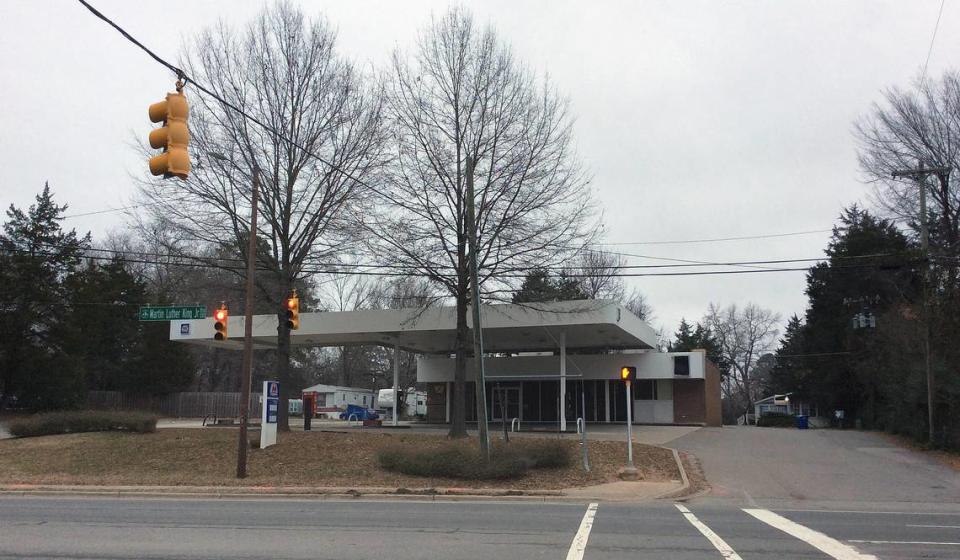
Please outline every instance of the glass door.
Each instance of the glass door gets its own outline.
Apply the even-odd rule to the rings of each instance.
[[[492,397],[490,402],[489,419],[499,421],[503,419],[504,405],[506,409],[506,420],[510,420],[514,418],[520,418],[521,388],[516,386],[494,386],[492,389]]]

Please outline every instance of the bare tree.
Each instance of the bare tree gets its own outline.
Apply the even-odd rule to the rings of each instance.
[[[580,287],[584,294],[591,299],[606,299],[618,301],[639,318],[648,322],[654,318],[653,310],[646,297],[641,291],[635,288],[628,291],[622,275],[624,268],[629,265],[626,255],[594,248],[589,248],[582,251],[569,271],[570,277],[576,277]]]
[[[917,185],[912,182],[892,179],[893,170],[916,168],[920,159],[930,166],[952,166],[954,179],[960,171],[960,71],[947,71],[941,79],[923,82],[908,90],[892,87],[883,93],[885,104],[874,104],[870,112],[856,123],[855,132],[860,145],[859,163],[867,179],[875,183],[874,196],[878,204],[896,217],[916,225],[920,223]],[[945,174],[929,178],[931,215],[937,222],[931,229],[931,245],[953,254],[960,252],[960,185]]]
[[[589,248],[581,253],[571,271],[571,275],[577,276],[582,290],[590,299],[613,299],[619,301],[624,301],[625,295],[625,286],[620,273],[622,268],[627,265],[627,258],[621,254]]]
[[[638,289],[634,288],[629,293],[622,301],[625,307],[640,319],[647,322],[653,321],[655,318],[653,307],[648,301],[647,297]],[[660,330],[662,331],[662,326]]]
[[[290,334],[284,319],[283,302],[296,282],[336,261],[352,240],[346,219],[350,208],[361,204],[368,191],[361,185],[382,162],[381,92],[366,87],[359,72],[335,50],[336,32],[322,17],[308,22],[298,9],[287,3],[280,3],[263,12],[240,33],[222,25],[204,31],[187,47],[183,65],[192,76],[223,99],[269,126],[266,130],[213,99],[191,95],[191,146],[196,162],[189,181],[151,181],[141,190],[156,214],[174,222],[184,241],[170,249],[207,245],[226,248],[229,253],[245,256],[249,229],[252,182],[259,179],[261,188],[258,267],[271,281],[260,285],[279,316],[276,375],[281,382],[280,428],[288,428],[286,400],[290,392]],[[234,264],[228,269],[241,276],[244,268]]]
[[[593,232],[591,199],[587,179],[573,150],[572,120],[566,103],[546,79],[541,80],[514,59],[509,48],[489,26],[482,29],[465,9],[455,8],[430,23],[420,35],[416,51],[411,58],[398,51],[393,56],[387,90],[389,116],[395,136],[395,152],[381,195],[387,204],[361,218],[369,233],[372,251],[384,263],[400,266],[431,279],[455,300],[457,312],[456,360],[450,436],[465,437],[465,364],[471,341],[467,324],[467,309],[471,299],[466,211],[466,158],[474,160],[477,249],[480,283],[486,295],[507,289],[506,285],[533,267],[557,266],[583,246]]]
[[[726,397],[740,406],[741,413],[752,410],[754,402],[761,397],[760,393],[763,389],[762,380],[756,378],[755,372],[760,357],[774,348],[779,332],[780,315],[750,302],[741,310],[734,303],[722,309],[714,303],[710,305],[703,321],[704,326],[708,328],[717,344],[724,361],[729,367],[729,374],[724,381],[723,388]]]

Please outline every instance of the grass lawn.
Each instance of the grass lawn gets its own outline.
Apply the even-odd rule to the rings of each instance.
[[[305,432],[280,433],[280,444],[263,450],[250,449],[248,477],[242,481],[235,478],[237,431],[227,429],[162,429],[153,434],[105,433],[74,434],[0,440],[0,484],[184,485],[319,486],[427,488],[431,487],[476,487],[526,489],[557,489],[598,484],[615,479],[617,471],[625,463],[626,443],[606,441],[589,441],[591,473],[584,472],[580,463],[580,449],[576,440],[565,441],[577,458],[569,469],[533,470],[521,478],[507,481],[468,481],[410,476],[388,472],[377,466],[376,450],[398,443],[427,447],[444,445],[448,441],[442,436],[412,434]],[[680,479],[671,451],[656,447],[634,444],[634,463],[648,481]],[[523,445],[527,438],[514,438],[509,445]]]

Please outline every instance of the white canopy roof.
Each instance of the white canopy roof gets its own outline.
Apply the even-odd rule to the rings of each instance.
[[[564,331],[567,350],[646,349],[655,347],[657,339],[654,329],[616,302],[607,300],[579,300],[559,302],[528,304],[483,305],[481,309],[485,352],[519,352],[550,351],[559,348],[560,333]],[[306,313],[300,313],[300,329],[291,332],[291,344],[296,345],[325,346],[374,345],[398,346],[402,349],[423,354],[448,354],[454,351],[456,312],[454,307],[431,307],[410,309]],[[228,324],[229,341],[214,341],[213,319],[170,321],[170,340],[238,350],[242,348],[244,316],[231,315]],[[253,320],[253,335],[255,348],[275,348],[277,343],[277,315],[254,315]],[[473,323],[468,312],[468,325]]]

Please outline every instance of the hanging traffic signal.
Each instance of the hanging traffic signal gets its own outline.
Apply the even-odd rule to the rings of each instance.
[[[636,367],[629,366],[625,366],[620,368],[620,376],[622,381],[633,381],[636,376]]]
[[[222,303],[219,309],[214,312],[215,325],[214,323],[215,332],[214,339],[218,341],[222,341],[228,339],[228,329],[227,331],[229,313],[225,304]]]
[[[286,305],[287,327],[291,330],[298,330],[300,325],[299,310],[299,300],[295,288],[290,296],[286,301]]]
[[[149,159],[149,166],[152,175],[162,175],[167,178],[176,176],[181,179],[187,179],[191,166],[188,149],[189,139],[189,132],[187,121],[189,110],[187,100],[178,88],[177,92],[167,94],[165,101],[152,104],[149,108],[149,118],[153,123],[162,122],[163,126],[152,131],[149,135],[149,145],[156,149],[163,149],[163,153]]]

